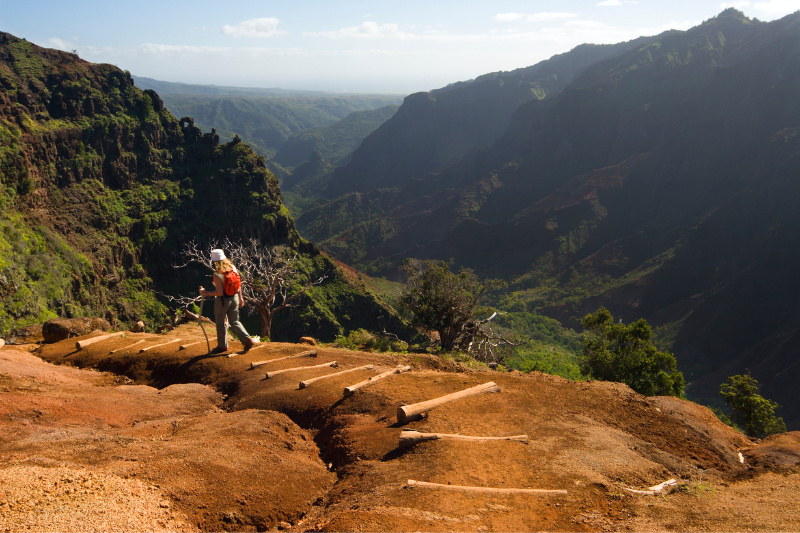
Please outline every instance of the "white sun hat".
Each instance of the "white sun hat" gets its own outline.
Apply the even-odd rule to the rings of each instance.
[[[221,261],[226,259],[224,252],[222,249],[215,249],[211,251],[211,261]]]

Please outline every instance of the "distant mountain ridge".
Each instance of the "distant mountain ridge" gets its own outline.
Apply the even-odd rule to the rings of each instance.
[[[167,82],[135,76],[136,85],[144,89],[155,90],[163,100],[166,107],[177,117],[193,116],[196,126],[207,132],[213,128],[223,141],[230,141],[237,135],[264,156],[271,158],[289,137],[307,130],[332,124],[356,111],[369,111],[401,103],[402,95],[332,93],[275,89],[228,87]],[[292,156],[293,166],[307,160],[295,162],[296,156]]]
[[[291,135],[280,147],[272,160],[283,166],[294,167],[309,160],[313,151],[318,150],[322,157],[340,166],[345,158],[349,159],[350,154],[359,146],[362,140],[395,114],[399,106],[395,105],[389,105],[378,109],[359,111],[355,111],[338,121],[328,125],[309,129]]]
[[[173,95],[196,96],[223,96],[263,98],[300,97],[330,97],[365,96],[365,93],[348,93],[276,88],[244,87],[194,84],[178,82],[169,82],[141,76],[131,75],[137,87],[143,90],[151,89],[157,92],[162,98]]]
[[[441,94],[456,94],[475,85],[453,86],[447,92],[409,96],[397,114],[363,142],[347,167],[337,170],[329,195],[353,191],[304,212],[298,220],[299,231],[339,258],[372,272],[389,272],[405,257],[453,259],[486,275],[510,280],[509,290],[495,302],[503,309],[537,310],[575,326],[578,318],[602,305],[627,322],[643,316],[654,324],[662,346],[675,352],[693,397],[712,401],[726,376],[749,371],[763,384],[763,393],[786,407],[781,413],[791,428],[800,428],[800,406],[792,385],[800,378],[800,281],[795,270],[800,261],[800,87],[800,12],[769,23],[752,20],[732,8],[696,27],[639,40],[619,53],[588,64],[558,92],[519,104],[498,140],[482,150],[466,151],[448,166],[437,151],[398,141],[416,128],[424,130]],[[464,136],[438,138],[444,149]],[[387,172],[373,171],[383,162]]]
[[[635,46],[641,39],[613,45],[581,45],[566,53],[554,56],[533,66],[512,71],[486,74],[468,82],[460,82],[438,90],[408,96],[398,112],[384,125],[364,140],[348,165],[337,170],[326,192],[327,197],[335,197],[348,192],[366,192],[373,189],[403,186],[409,179],[420,178],[430,172],[439,172],[472,150],[486,148],[499,138],[506,129],[515,110],[526,101],[545,99],[556,94],[570,83],[574,77],[589,65],[601,59],[619,54]]]

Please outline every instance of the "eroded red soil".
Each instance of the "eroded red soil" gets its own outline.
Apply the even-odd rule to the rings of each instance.
[[[302,357],[251,367],[252,363],[306,351],[309,346],[276,343],[233,357],[207,357],[202,333],[195,325],[184,325],[164,336],[132,334],[75,350],[75,339],[45,346],[32,355],[9,346],[0,352],[0,472],[8,473],[0,490],[0,529],[24,529],[32,519],[10,469],[58,469],[107,476],[117,484],[158,493],[158,498],[125,501],[124,506],[141,506],[152,525],[143,529],[264,530],[275,528],[328,531],[565,531],[638,530],[745,531],[800,530],[800,434],[788,433],[756,443],[721,423],[704,407],[674,398],[644,398],[619,383],[573,382],[549,375],[468,371],[432,356],[372,354],[319,347],[316,357]],[[490,381],[497,383],[502,391],[469,397],[432,409],[424,419],[401,426],[396,421],[397,407],[442,396]],[[398,439],[402,429],[475,436],[529,435],[531,442],[436,440],[399,450]],[[409,479],[456,486],[566,490],[566,494],[504,494],[409,486]],[[411,372],[386,378],[344,399],[343,388],[401,364],[413,366]],[[634,494],[627,489],[644,489],[675,477],[679,484],[659,495]],[[335,362],[341,367],[291,371],[266,380],[265,372]],[[342,374],[299,388],[299,381],[366,365],[375,367]],[[50,502],[40,486],[29,486],[30,501]],[[140,354],[138,349],[176,339],[182,340]],[[71,495],[58,493],[60,504],[43,504],[57,511]],[[92,517],[92,506],[78,511]],[[182,351],[178,346],[203,340]]]

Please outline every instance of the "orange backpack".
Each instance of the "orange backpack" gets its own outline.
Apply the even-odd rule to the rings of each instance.
[[[229,296],[235,295],[239,292],[241,285],[241,278],[238,272],[234,270],[230,270],[223,273],[224,295]]]

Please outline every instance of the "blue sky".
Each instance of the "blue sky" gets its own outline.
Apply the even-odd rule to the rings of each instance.
[[[751,17],[770,21],[800,9],[800,0],[715,1],[711,0],[575,0],[415,1],[251,1],[223,2],[170,0],[125,2],[99,1],[0,0],[0,29],[43,46],[77,52],[85,60],[114,64],[137,75],[175,82],[330,91],[407,93],[428,90],[490,72],[528,66],[585,42],[610,44],[671,29],[686,29],[718,14],[724,7],[735,6]]]

